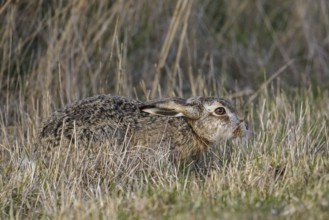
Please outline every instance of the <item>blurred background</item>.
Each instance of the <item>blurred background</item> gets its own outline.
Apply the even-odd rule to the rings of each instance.
[[[180,96],[207,95],[239,97],[246,99],[255,93],[264,82],[269,79],[287,91],[312,85],[317,89],[329,88],[329,2],[325,0],[279,0],[275,1],[257,0],[240,1],[236,0],[196,0],[192,1],[180,0],[153,1],[141,0],[110,1],[106,0],[78,0],[74,1],[56,0],[10,1],[0,1],[0,98],[1,108],[10,118],[14,118],[18,107],[28,112],[40,111],[45,115],[57,108],[75,100],[101,93],[111,93],[141,99],[157,98],[163,96]]]

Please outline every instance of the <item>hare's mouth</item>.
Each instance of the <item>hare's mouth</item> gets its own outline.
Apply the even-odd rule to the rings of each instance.
[[[237,126],[233,132],[233,136],[234,138],[239,137],[247,136],[246,135],[249,129],[249,126],[247,122],[245,121],[241,121]]]

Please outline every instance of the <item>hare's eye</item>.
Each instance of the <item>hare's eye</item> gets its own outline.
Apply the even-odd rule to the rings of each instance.
[[[214,113],[217,115],[222,115],[226,113],[225,108],[223,107],[219,107],[215,109]]]

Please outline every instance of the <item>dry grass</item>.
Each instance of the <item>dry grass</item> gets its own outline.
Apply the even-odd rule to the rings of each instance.
[[[326,0],[318,0],[316,5],[312,0],[279,0],[275,4],[267,1],[164,1],[151,2],[146,0],[110,1],[34,1],[0,1],[0,111],[0,218],[111,219],[152,218],[187,219],[213,218],[236,219],[244,218],[267,219],[275,218],[300,219],[329,219],[329,104],[328,100],[329,66],[328,38],[329,34],[329,6]],[[93,157],[72,147],[72,156],[63,158],[63,149],[58,149],[58,154],[36,156],[32,151],[42,119],[55,109],[75,100],[98,93],[113,93],[141,99],[175,95],[188,97],[194,95],[211,95],[231,97],[248,119],[254,130],[254,138],[247,144],[233,142],[223,143],[208,153],[205,164],[208,169],[178,170],[168,162],[166,153],[158,150],[126,148],[122,143],[106,148]],[[45,166],[45,159],[51,165]]]

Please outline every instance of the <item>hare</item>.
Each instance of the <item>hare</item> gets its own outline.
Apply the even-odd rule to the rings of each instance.
[[[251,133],[247,122],[239,117],[235,108],[225,99],[210,97],[194,97],[187,99],[175,97],[143,102],[129,99],[123,97],[107,95],[98,95],[77,102],[53,113],[48,120],[45,121],[40,133],[40,141],[42,145],[51,148],[65,144],[77,144],[89,148],[110,143],[114,141],[119,144],[129,139],[129,146],[145,145],[151,147],[162,145],[169,148],[170,155],[173,160],[178,162],[182,161],[186,162],[197,159],[210,147],[217,144],[221,140],[239,137],[246,137]]]

